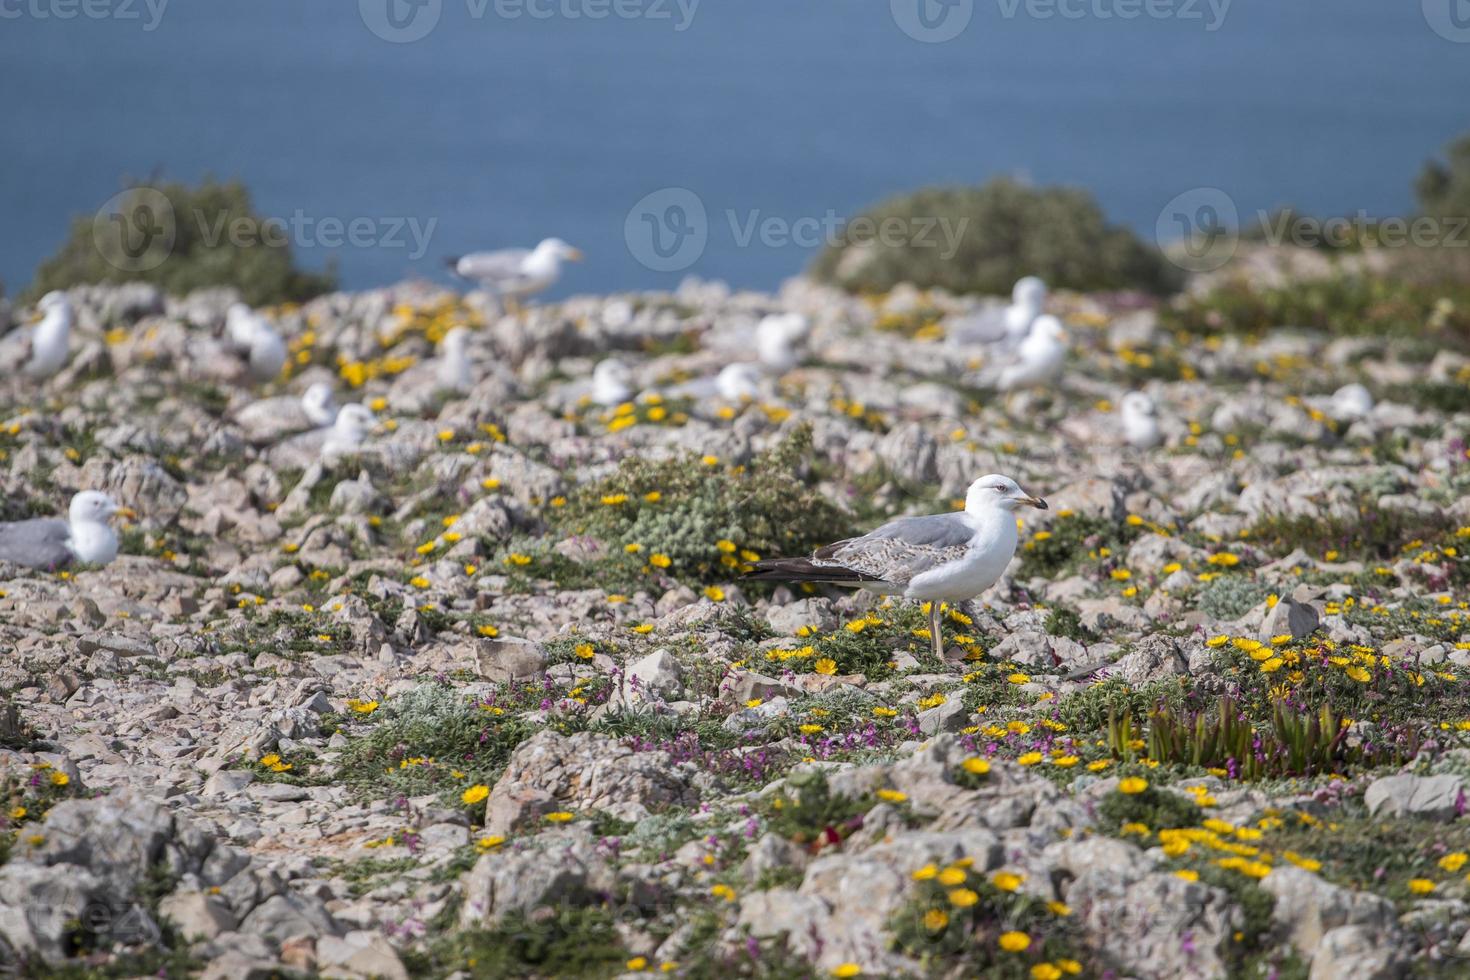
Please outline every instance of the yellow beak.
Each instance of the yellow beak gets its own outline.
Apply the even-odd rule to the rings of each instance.
[[[120,507],[114,512],[116,516],[120,516],[131,520],[135,520],[139,517],[136,512],[130,508],[124,507]]]
[[[1036,509],[1045,510],[1049,509],[1045,500],[1041,498],[1030,496],[1026,496],[1025,502]]]
[[[580,249],[572,248],[566,254],[567,258],[572,261],[583,261],[584,255]]]

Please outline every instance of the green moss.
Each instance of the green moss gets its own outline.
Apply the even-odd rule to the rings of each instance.
[[[535,978],[602,978],[619,974],[628,958],[615,929],[616,919],[608,909],[572,906],[538,908],[529,913],[511,912],[494,929],[473,929],[451,934],[424,948],[407,949],[402,957],[411,975],[423,977],[442,977],[459,970],[471,977],[498,980],[512,977]]]
[[[1203,818],[1199,806],[1179,794],[1162,790],[1151,785],[1141,793],[1127,794],[1117,791],[1107,794],[1099,805],[1097,811],[1099,831],[1116,836],[1124,824],[1131,823],[1141,824],[1153,831],[1193,827]]]

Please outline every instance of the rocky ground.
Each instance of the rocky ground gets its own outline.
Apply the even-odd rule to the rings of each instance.
[[[230,295],[164,299],[145,287],[79,288],[72,365],[43,387],[0,380],[0,475],[5,519],[62,512],[73,489],[104,488],[139,513],[114,564],[53,575],[0,565],[0,962],[26,976],[573,976],[1314,977],[1462,976],[1470,967],[1470,637],[1469,360],[1429,343],[1338,338],[1287,329],[1252,336],[1218,333],[1135,296],[1055,296],[1075,348],[1056,388],[1001,397],[974,387],[985,365],[944,341],[944,318],[966,304],[913,291],[860,300],[795,280],[774,297],[692,282],[675,293],[574,299],[507,320],[482,316],[476,300],[415,284],[268,311],[292,343],[290,377],[258,392],[212,339]],[[741,569],[904,514],[949,510],[976,476],[1000,471],[1052,505],[1027,517],[1009,575],[977,603],[946,611],[946,656],[932,658],[923,609],[845,593],[741,584]],[[584,399],[591,364],[615,351],[644,390],[671,387],[749,355],[754,322],[779,308],[810,316],[809,359],[750,404],[668,395],[601,410]],[[376,410],[378,428],[361,454],[326,464],[309,440],[284,443],[301,424],[293,397],[319,379]],[[470,325],[478,384],[468,396],[435,391],[434,344],[453,325]],[[1166,444],[1147,453],[1122,445],[1115,405],[1137,388],[1160,404]],[[1345,425],[1325,411],[1333,389],[1360,380],[1379,398],[1371,416]]]

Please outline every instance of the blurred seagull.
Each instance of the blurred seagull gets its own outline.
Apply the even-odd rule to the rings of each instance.
[[[242,303],[235,303],[226,312],[226,330],[233,347],[247,358],[252,379],[262,383],[272,381],[279,376],[287,361],[287,351],[285,343],[267,319]]]
[[[441,354],[436,367],[437,382],[440,388],[460,393],[468,393],[473,386],[473,374],[467,348],[469,337],[469,330],[463,326],[451,329],[444,337],[441,344]]]
[[[73,311],[67,295],[60,291],[53,291],[44,295],[36,305],[41,317],[36,326],[18,331],[14,339],[6,339],[0,361],[10,370],[17,370],[34,379],[45,379],[59,372],[66,362],[69,354],[69,338],[73,320]]]
[[[1157,408],[1152,398],[1146,393],[1139,391],[1132,391],[1123,396],[1120,407],[1120,416],[1124,437],[1129,444],[1141,449],[1151,449],[1159,445],[1163,439],[1157,415]]]
[[[1015,347],[1023,341],[1033,323],[1042,313],[1048,293],[1046,283],[1036,276],[1027,276],[1017,281],[1013,287],[1011,303],[1002,309],[993,307],[961,318],[951,325],[947,332],[950,338],[960,343],[979,344],[1001,344],[1007,347]]]
[[[1340,422],[1352,422],[1366,417],[1374,410],[1374,399],[1366,387],[1358,383],[1351,383],[1337,390],[1331,398],[1330,413],[1334,419]]]
[[[549,238],[542,241],[533,249],[511,249],[477,252],[446,259],[447,265],[460,277],[474,282],[498,299],[506,299],[508,310],[515,312],[520,299],[539,293],[550,287],[560,278],[562,261],[579,261],[584,257],[580,251],[558,238]]]
[[[727,402],[738,403],[757,400],[760,396],[761,373],[754,364],[745,362],[727,364],[714,379],[715,390],[719,397]]]
[[[937,659],[943,656],[940,602],[967,602],[989,589],[1003,574],[1017,548],[1018,532],[1015,511],[1022,507],[1048,508],[1045,500],[1026,494],[1012,478],[992,473],[977,480],[969,487],[964,511],[942,515],[898,518],[863,536],[824,546],[808,558],[781,558],[758,561],[746,578],[769,581],[817,582],[857,588],[931,604],[929,612],[932,649]]]
[[[331,386],[325,382],[318,382],[311,385],[301,397],[301,406],[312,427],[321,428],[331,425],[335,421],[338,411]]]
[[[375,425],[375,415],[366,405],[353,403],[344,406],[340,409],[332,426],[326,432],[326,437],[322,445],[322,457],[332,463],[340,456],[353,453],[360,449]]]
[[[1001,371],[997,384],[1001,390],[1008,391],[1045,385],[1056,379],[1061,373],[1067,357],[1067,334],[1058,317],[1044,314],[1034,320],[1026,336],[1017,349],[1016,359]]]
[[[769,370],[783,375],[798,365],[801,359],[796,345],[806,337],[810,328],[809,320],[802,314],[793,312],[766,315],[758,324],[756,330],[756,346],[759,359]]]
[[[87,564],[107,565],[116,557],[119,545],[118,538],[108,522],[113,515],[135,517],[134,511],[119,506],[106,492],[82,491],[71,497],[68,519],[42,518],[0,524],[0,559],[34,569],[53,570],[65,567],[75,561]]]
[[[618,358],[607,358],[597,363],[593,368],[591,398],[593,402],[603,407],[612,407],[631,400],[635,394],[631,386],[632,377],[630,369]]]

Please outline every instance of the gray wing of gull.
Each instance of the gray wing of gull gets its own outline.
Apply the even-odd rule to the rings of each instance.
[[[49,570],[66,566],[74,557],[67,544],[70,534],[68,522],[60,519],[43,518],[0,524],[0,560],[6,561],[36,569]]]
[[[530,253],[527,249],[509,249],[505,250],[473,253],[464,256],[456,263],[455,270],[460,276],[485,283],[496,282],[515,282],[522,279],[521,265]]]
[[[922,573],[963,558],[975,533],[960,514],[897,518],[862,537],[838,542],[818,550],[810,563],[817,567],[830,566],[847,568],[880,581],[903,586]]]

